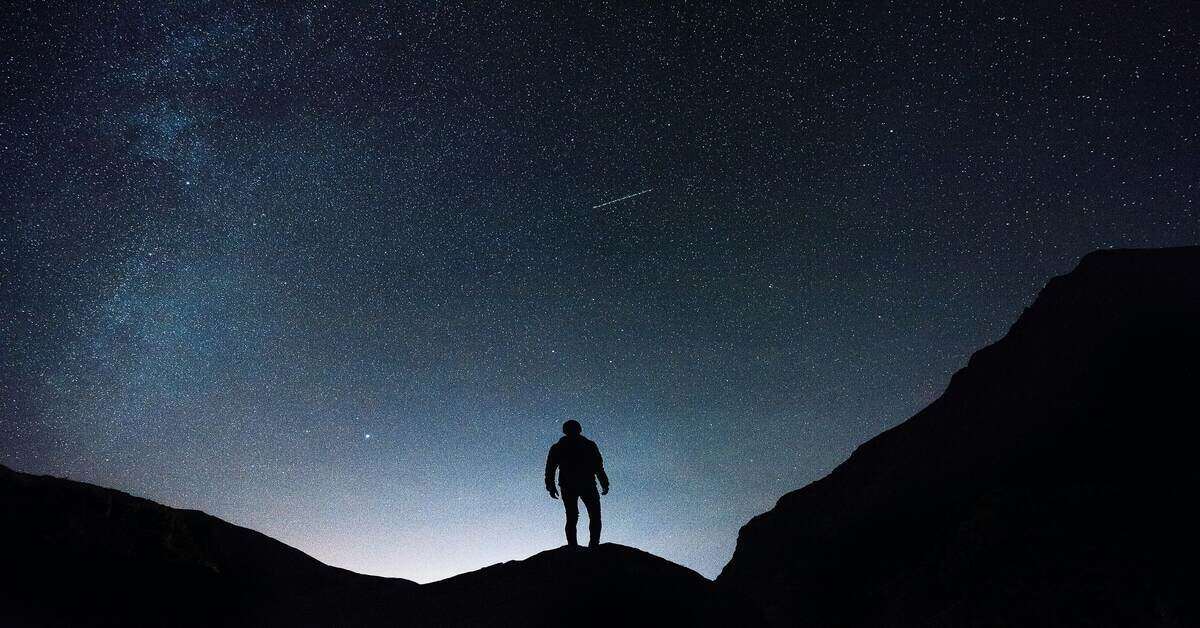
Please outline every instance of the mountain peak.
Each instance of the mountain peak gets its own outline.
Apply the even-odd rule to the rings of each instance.
[[[572,625],[576,626],[657,625],[755,625],[754,614],[716,591],[712,583],[696,572],[639,549],[606,542],[595,548],[562,547],[544,551],[523,560],[506,562],[422,586],[426,610],[417,616],[436,618],[430,625],[497,626],[523,625],[530,626]]]

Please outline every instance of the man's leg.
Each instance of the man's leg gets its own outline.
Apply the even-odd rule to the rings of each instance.
[[[564,487],[560,487],[561,498],[563,502],[566,512],[566,520],[565,531],[568,545],[573,547],[577,545],[577,535],[576,528],[579,515],[578,504],[578,495],[572,491]]]
[[[589,491],[584,491],[580,496],[584,503],[589,517],[589,531],[590,535],[589,546],[594,547],[599,544],[602,526],[600,497],[594,485]]]

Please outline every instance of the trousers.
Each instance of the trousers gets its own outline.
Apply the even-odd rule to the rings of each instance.
[[[599,544],[602,525],[600,497],[594,484],[579,491],[566,486],[560,486],[561,496],[566,512],[566,524],[565,529],[568,546],[577,546],[577,534],[576,529],[579,516],[578,501],[582,500],[587,511],[589,522],[589,546],[595,546]]]

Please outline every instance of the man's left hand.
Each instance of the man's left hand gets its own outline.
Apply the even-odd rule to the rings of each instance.
[[[601,488],[601,495],[607,495],[609,491],[609,487],[606,486]]]

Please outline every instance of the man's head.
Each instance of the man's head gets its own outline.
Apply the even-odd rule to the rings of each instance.
[[[572,419],[565,422],[562,427],[563,433],[569,436],[581,434],[582,430],[581,424],[577,421]]]

